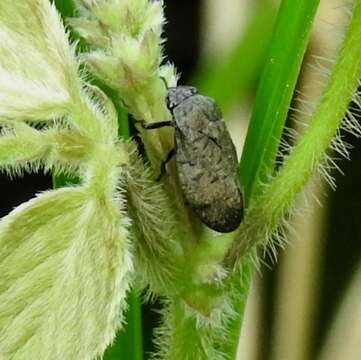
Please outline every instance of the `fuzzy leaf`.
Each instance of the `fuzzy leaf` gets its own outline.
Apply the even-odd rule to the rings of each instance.
[[[65,113],[64,105],[69,99],[67,93],[60,89],[53,88],[47,84],[41,81],[31,80],[5,71],[0,68],[0,82],[1,86],[0,95],[0,116],[20,120],[43,121],[61,117]]]
[[[72,28],[86,41],[91,44],[98,47],[105,47],[109,44],[109,40],[102,30],[98,23],[84,18],[71,18],[67,20],[67,21]]]
[[[0,134],[0,171],[4,171],[11,175],[21,175],[25,172],[36,172],[40,169],[47,171],[51,170],[54,173],[62,173],[79,174],[84,168],[84,163],[91,157],[93,145],[90,139],[73,129],[57,127],[46,129],[39,131],[23,122],[3,121],[0,118],[0,123],[2,127]]]
[[[0,169],[1,171],[5,170],[11,174],[21,174],[23,170],[37,170],[40,165],[40,159],[46,155],[48,148],[47,144],[41,141],[40,132],[24,123],[16,122],[11,126],[6,126],[9,124],[0,122],[2,126],[2,128],[0,139]]]
[[[42,67],[45,64],[39,64],[36,62],[40,57],[48,65],[56,79],[66,87],[72,87],[74,80],[77,76],[78,67],[74,55],[74,48],[69,45],[68,38],[60,17],[54,5],[47,0],[24,0],[20,1],[2,0],[0,6],[0,21],[4,29],[9,31],[8,35],[13,43],[19,45],[16,47],[11,47],[7,49],[8,53],[18,60],[18,63],[7,61],[7,68],[21,71],[24,74],[29,74],[32,79],[35,75],[40,80],[45,78]],[[7,40],[6,36],[1,36],[1,51],[6,51]],[[1,57],[1,62],[6,62],[6,57]],[[47,79],[46,82],[53,82],[53,78]],[[26,54],[23,53],[25,48]],[[25,64],[29,65],[24,67]]]
[[[102,354],[114,337],[116,330],[121,325],[121,309],[124,305],[124,298],[128,288],[129,272],[131,265],[126,238],[127,232],[122,220],[122,213],[117,203],[110,199],[93,197],[91,191],[86,187],[70,187],[44,193],[17,208],[0,221],[0,359],[92,359]]]
[[[79,98],[81,93],[82,81],[78,75],[78,64],[76,60],[74,47],[69,45],[68,36],[54,5],[47,0],[28,0],[18,1],[2,0],[0,6],[0,116],[12,119],[22,119],[36,121],[49,120],[67,115],[74,105],[80,102]]]

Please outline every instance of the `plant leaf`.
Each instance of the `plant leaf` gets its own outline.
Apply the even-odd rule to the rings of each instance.
[[[27,124],[20,122],[14,122],[9,127],[9,123],[0,120],[1,127],[0,138],[0,168],[2,171],[6,171],[10,174],[20,174],[24,171],[37,171],[40,166],[40,160],[45,157],[49,150],[47,144],[42,141],[41,133]]]
[[[0,77],[1,89],[0,93],[1,115],[11,118],[22,118],[35,121],[51,119],[66,114],[66,105],[70,102],[71,92],[78,93],[81,84],[77,74],[78,68],[74,53],[74,47],[69,46],[67,35],[55,7],[45,0],[15,2],[4,0],[0,6]]]
[[[274,171],[276,157],[292,97],[307,46],[310,32],[319,2],[319,0],[283,0],[280,5],[266,60],[261,77],[242,155],[240,166],[240,174],[243,186],[246,206],[251,203],[253,199],[263,191],[264,184],[268,183]]]
[[[115,335],[117,329],[121,323],[121,311],[125,304],[124,299],[128,287],[131,262],[127,247],[127,232],[119,205],[111,199],[95,197],[88,188],[79,186],[60,189],[46,192],[15,209],[0,221],[0,359],[23,359],[27,358],[50,359],[91,359],[102,354]]]

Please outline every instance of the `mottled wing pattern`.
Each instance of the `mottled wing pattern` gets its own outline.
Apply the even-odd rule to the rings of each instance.
[[[219,109],[212,99],[199,95],[194,95],[183,102],[174,109],[173,115],[176,122],[175,136],[177,149],[176,159],[178,174],[185,198],[189,205],[206,225],[219,232],[227,232],[235,230],[239,225],[242,219],[243,204],[237,170],[237,160],[236,151]]]

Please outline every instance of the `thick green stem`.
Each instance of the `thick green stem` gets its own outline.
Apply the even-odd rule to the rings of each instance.
[[[238,348],[239,339],[247,301],[249,291],[253,272],[253,263],[250,257],[247,259],[243,259],[240,270],[231,276],[229,280],[229,293],[232,294],[231,300],[233,309],[236,311],[236,315],[228,322],[227,329],[228,337],[227,341],[222,343],[222,352],[227,356],[226,359],[236,359]]]
[[[299,140],[281,169],[272,182],[264,188],[262,195],[255,199],[248,211],[247,216],[239,232],[240,237],[232,251],[232,258],[239,258],[259,242],[265,242],[281,222],[285,214],[293,204],[296,196],[302,189],[315,171],[321,164],[325,157],[326,152],[332,141],[340,125],[354,94],[357,90],[361,74],[361,0],[356,0],[351,21],[345,36],[344,42],[337,61],[332,71],[318,106],[310,121],[308,128]]]

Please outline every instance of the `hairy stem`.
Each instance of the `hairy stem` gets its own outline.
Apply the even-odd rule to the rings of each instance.
[[[238,259],[250,250],[254,245],[265,242],[281,222],[285,214],[293,204],[296,196],[302,189],[311,176],[320,165],[324,158],[325,154],[342,122],[343,117],[346,112],[359,83],[361,75],[361,0],[356,0],[352,17],[337,61],[332,71],[318,106],[310,121],[309,126],[294,148],[281,169],[272,182],[266,186],[262,195],[256,198],[248,210],[246,219],[239,231],[239,237],[231,251],[231,258]]]

